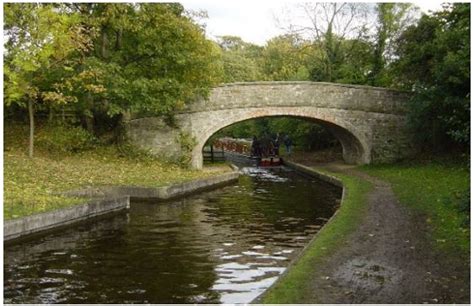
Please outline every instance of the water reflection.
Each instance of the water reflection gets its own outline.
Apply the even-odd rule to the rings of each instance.
[[[272,284],[285,269],[288,264],[334,212],[336,200],[341,195],[338,189],[324,183],[310,180],[285,169],[271,171],[252,168],[248,168],[237,184],[217,190],[172,202],[156,204],[144,203],[133,203],[129,213],[92,224],[86,224],[32,241],[6,247],[4,273],[4,299],[8,303],[248,303]]]

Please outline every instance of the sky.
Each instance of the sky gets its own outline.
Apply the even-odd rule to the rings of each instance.
[[[206,10],[209,18],[204,21],[206,25],[206,33],[209,38],[215,38],[216,36],[229,35],[239,36],[245,41],[260,45],[264,45],[267,40],[285,32],[278,27],[274,16],[282,16],[285,8],[292,6],[299,1],[291,1],[275,0],[271,1],[253,0],[190,0],[178,1],[183,4],[186,9],[197,10]],[[420,7],[423,12],[440,9],[442,1],[418,1],[412,2]]]

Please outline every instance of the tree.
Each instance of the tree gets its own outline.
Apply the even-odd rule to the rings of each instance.
[[[129,112],[141,115],[156,115],[171,118],[176,111],[181,109],[198,96],[208,96],[211,87],[220,81],[222,70],[218,60],[220,53],[215,44],[205,38],[202,28],[188,17],[180,4],[172,3],[152,3],[130,4],[80,4],[75,7],[83,16],[83,21],[97,33],[94,40],[94,52],[88,55],[80,68],[82,73],[93,76],[92,90],[103,87],[104,91],[96,92],[77,90],[76,94],[81,98],[82,111],[91,116],[96,112],[104,112],[109,116],[121,116]]]
[[[263,79],[260,63],[261,59],[262,47],[243,41],[240,37],[234,36],[223,36],[218,37],[217,42],[222,51],[222,62],[224,73],[222,82],[227,83],[249,81],[257,81]]]
[[[313,67],[311,73],[312,80],[334,82],[337,78],[337,69],[343,62],[344,57],[342,47],[344,40],[349,39],[358,39],[366,33],[368,6],[362,3],[303,3],[296,7],[299,14],[303,16],[298,24],[293,23],[286,26],[289,33],[296,34],[306,37],[313,41],[314,47]]]
[[[139,4],[119,3],[25,4],[5,4],[5,34],[7,38],[5,58],[5,102],[7,106],[14,104],[29,108],[31,125],[30,140],[30,155],[33,155],[34,110],[46,106],[52,109],[54,105],[72,105],[86,128],[91,132],[97,133],[95,116],[119,124],[126,114],[162,116],[171,123],[173,114],[198,97],[207,97],[211,88],[222,79],[221,52],[216,44],[205,38],[203,28],[193,20],[179,3],[143,3]]]
[[[398,74],[396,86],[415,91],[411,106],[411,121],[425,144],[430,144],[433,149],[439,149],[445,144],[456,143],[467,149],[470,139],[470,16],[470,3],[455,3],[445,7],[443,11],[435,13],[431,16],[424,15],[416,25],[410,27],[403,33],[398,42],[397,53],[399,59],[395,64],[395,70]]]
[[[338,83],[355,84],[367,84],[369,75],[371,70],[372,51],[372,47],[369,41],[362,39],[350,39],[342,41],[341,45],[342,61],[337,67],[334,81]]]
[[[63,5],[19,3],[17,4],[5,4],[5,23],[4,28],[7,39],[6,44],[4,75],[4,99],[7,106],[13,104],[28,108],[30,126],[29,147],[29,156],[33,158],[35,124],[34,117],[35,107],[43,103],[60,104],[75,102],[75,98],[66,94],[61,84],[61,79],[65,71],[70,68],[71,62],[69,56],[79,49],[88,49],[89,41],[82,31],[77,14],[66,13]]]
[[[308,56],[312,45],[308,42],[295,35],[288,34],[275,37],[268,41],[262,53],[262,68],[266,79],[276,81],[305,80],[309,80],[308,61]]]
[[[414,6],[408,3],[377,3],[375,10],[377,18],[376,27],[376,32],[374,36],[374,42],[372,64],[369,80],[370,84],[374,86],[386,86],[390,85],[390,76],[386,69],[388,64],[394,60],[394,44],[401,34],[414,20],[414,16],[418,11]]]

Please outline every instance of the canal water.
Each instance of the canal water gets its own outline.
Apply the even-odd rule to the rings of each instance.
[[[248,303],[270,286],[335,211],[341,195],[340,189],[326,183],[306,177],[285,168],[266,170],[254,168],[244,168],[245,175],[241,176],[238,183],[216,190],[165,203],[133,202],[129,212],[95,222],[86,223],[24,242],[5,246],[4,251],[4,303]]]

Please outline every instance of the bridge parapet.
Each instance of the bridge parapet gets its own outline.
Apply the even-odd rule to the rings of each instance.
[[[235,83],[227,84],[214,88],[208,100],[201,99],[189,105],[182,113],[236,108],[269,107],[305,107],[332,108],[342,110],[358,111],[404,115],[407,111],[406,101],[410,98],[410,93],[383,88],[358,85],[352,85],[318,82],[247,82],[245,83]]]

